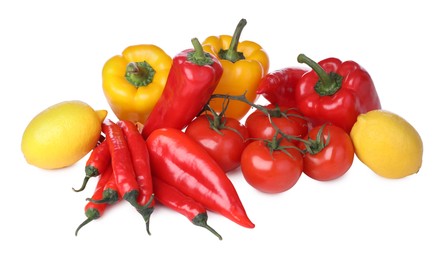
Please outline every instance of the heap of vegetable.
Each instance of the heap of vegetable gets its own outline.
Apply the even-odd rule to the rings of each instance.
[[[303,173],[313,179],[320,181],[329,181],[339,178],[348,172],[353,162],[355,151],[350,132],[359,115],[382,107],[371,77],[358,63],[330,57],[317,63],[301,53],[296,60],[311,67],[287,67],[269,72],[269,57],[259,44],[249,41],[239,41],[247,20],[241,19],[233,35],[210,36],[201,44],[196,37],[192,39],[193,48],[182,51],[172,58],[155,45],[141,45],[128,47],[121,56],[114,56],[103,67],[103,90],[112,109],[119,120],[115,123],[107,118],[102,124],[103,138],[91,153],[86,163],[84,181],[75,192],[83,191],[91,178],[99,177],[94,192],[85,206],[86,220],[79,225],[75,234],[86,224],[102,216],[107,206],[126,200],[142,215],[148,234],[150,234],[150,217],[157,205],[168,207],[188,218],[195,225],[204,227],[221,240],[221,235],[207,224],[208,212],[215,212],[245,228],[254,228],[255,224],[250,219],[235,187],[227,174],[240,167],[245,180],[254,188],[264,193],[283,193],[295,186]],[[262,106],[255,102],[260,94],[270,103]]]

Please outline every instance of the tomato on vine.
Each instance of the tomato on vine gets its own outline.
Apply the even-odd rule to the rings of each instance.
[[[250,137],[271,140],[277,130],[289,136],[292,136],[298,138],[302,138],[308,133],[308,126],[307,121],[299,111],[295,108],[281,107],[271,104],[265,106],[259,107],[247,117],[245,124],[248,129]],[[292,142],[296,142],[292,140]]]
[[[270,193],[280,193],[288,190],[296,184],[302,173],[303,169],[303,157],[300,151],[291,143],[285,140],[275,139],[273,140],[256,140],[247,145],[242,154],[241,161],[241,170],[246,181],[253,187],[261,192]]]
[[[197,142],[203,146],[206,151],[210,154],[225,172],[229,172],[239,167],[240,165],[241,153],[247,144],[248,134],[247,128],[236,119],[213,113],[214,114],[203,114],[199,116],[190,123],[185,130],[185,133]]]
[[[306,150],[303,160],[304,160],[304,167],[303,172],[310,177],[316,180],[323,181],[333,180],[340,177],[346,173],[352,165],[354,157],[354,147],[350,137],[343,129],[337,126],[325,124],[321,126],[317,126],[311,129],[306,137],[306,141],[300,144],[300,147]]]

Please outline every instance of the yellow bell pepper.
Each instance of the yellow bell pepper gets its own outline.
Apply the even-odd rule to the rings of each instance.
[[[103,91],[108,102],[112,110],[118,119],[144,123],[161,95],[167,80],[172,63],[172,58],[160,48],[154,45],[142,44],[130,46],[123,50],[122,55],[116,55],[109,59],[104,65],[102,73],[103,87]]]
[[[250,102],[255,102],[259,96],[256,93],[260,80],[268,73],[269,67],[269,57],[259,44],[251,41],[245,41],[239,42],[239,38],[244,27],[247,23],[245,19],[241,19],[235,31],[233,36],[228,35],[210,36],[204,40],[202,44],[205,51],[211,53],[219,59],[223,67],[223,74],[213,94],[241,95],[246,93],[246,97]],[[225,116],[235,118],[239,120],[245,116],[251,107],[243,102],[231,100],[228,105]],[[222,99],[216,98],[211,100],[210,105],[216,112],[221,112],[224,106]]]

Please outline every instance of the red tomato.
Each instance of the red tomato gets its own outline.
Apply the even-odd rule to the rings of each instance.
[[[334,125],[325,125],[323,129],[322,126],[318,126],[311,129],[308,135],[309,140],[315,140],[311,146],[312,152],[307,152],[304,156],[304,168],[303,170],[305,174],[314,179],[321,181],[329,181],[340,177],[346,173],[352,165],[354,157],[354,148],[350,136],[341,128]],[[317,137],[322,127],[322,133],[321,138]],[[299,147],[305,147],[302,143]],[[325,143],[326,145],[322,148]]]
[[[241,153],[247,144],[248,132],[245,126],[236,119],[232,118],[223,118],[222,123],[218,126],[216,131],[211,125],[213,119],[213,115],[202,115],[191,122],[184,132],[194,140],[202,145],[205,149],[215,160],[226,173],[237,168],[240,164]]]
[[[276,131],[272,124],[272,123],[276,125],[282,132],[288,135],[293,136],[300,138],[304,137],[308,133],[308,128],[307,121],[303,117],[303,116],[298,110],[293,108],[281,107],[277,111],[275,105],[271,104],[264,107],[271,111],[271,122],[268,116],[261,111],[260,110],[256,110],[250,114],[246,120],[245,124],[248,129],[250,138],[255,138],[267,139],[271,140],[274,136]]]
[[[268,146],[266,141],[258,140],[250,143],[243,151],[241,159],[241,168],[244,178],[251,186],[260,191],[267,193],[280,193],[288,190],[296,184],[302,173],[303,167],[303,158],[301,153],[297,150],[293,148],[285,149],[284,151],[275,149],[274,151]],[[282,145],[288,145],[292,146],[292,144],[288,142],[282,142]]]

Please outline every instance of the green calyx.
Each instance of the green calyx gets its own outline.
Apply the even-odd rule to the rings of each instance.
[[[197,65],[202,66],[208,65],[212,65],[214,62],[212,58],[208,53],[204,51],[202,46],[198,39],[194,37],[191,41],[194,48],[194,51],[188,53],[187,56],[187,60]]]
[[[227,50],[221,49],[218,54],[221,59],[230,61],[233,63],[238,62],[236,61],[241,60],[245,59],[244,55],[242,52],[238,52],[237,49],[239,42],[240,37],[242,32],[244,28],[247,23],[246,19],[241,19],[238,24],[232,37],[230,45],[228,49]]]
[[[303,54],[299,54],[296,60],[300,63],[304,63],[311,67],[319,77],[319,81],[315,84],[314,89],[320,96],[330,96],[336,93],[340,89],[342,85],[342,81],[343,77],[336,73],[332,72],[328,73],[317,63]]]
[[[281,141],[284,139],[290,140],[289,139],[284,137],[285,136],[278,137],[280,133],[280,131],[281,130],[277,129],[273,137],[272,136],[272,140],[264,140],[262,141],[266,143],[265,144],[269,149],[271,154],[275,151],[280,151],[282,152],[293,159],[295,159],[294,158],[290,152],[289,153],[288,149],[295,149],[299,151],[301,153],[303,153],[303,151],[299,149],[296,145],[281,145]]]
[[[75,192],[79,192],[84,190],[88,182],[91,177],[95,177],[99,175],[99,173],[98,169],[93,166],[88,165],[88,166],[85,167],[86,176],[83,181],[82,186],[78,189],[72,188]]]
[[[327,138],[324,138],[323,133],[324,127],[325,129],[325,125],[326,124],[322,125],[318,132],[316,136],[316,139],[313,139],[309,138],[305,144],[306,149],[306,153],[307,152],[313,155],[314,154],[316,154],[323,150],[326,146],[327,147],[330,141],[330,134],[328,134]]]
[[[227,119],[225,116],[229,102],[229,99],[224,99],[224,100],[221,113],[217,113],[209,104],[209,102],[205,105],[204,110],[208,110],[211,114],[206,114],[207,119],[210,125],[210,129],[211,129],[220,135],[224,135],[224,133],[220,130],[226,129],[234,132],[238,135],[244,140],[245,138],[237,129],[230,127],[226,125],[227,121]]]
[[[151,235],[149,228],[149,223],[150,215],[151,215],[153,211],[153,207],[151,205],[153,201],[154,197],[154,194],[151,195],[148,201],[145,205],[141,205],[137,202],[137,198],[139,193],[136,189],[125,194],[123,198],[131,204],[142,216],[145,222],[148,235]]]
[[[146,86],[152,82],[154,78],[155,73],[156,73],[152,66],[148,63],[145,61],[141,62],[131,62],[127,65],[126,70],[125,77],[133,86],[138,87]]]
[[[108,188],[103,191],[102,199],[98,200],[94,200],[90,198],[88,198],[85,200],[98,204],[108,204],[110,205],[116,203],[118,200],[119,202],[119,196],[117,191]]]

